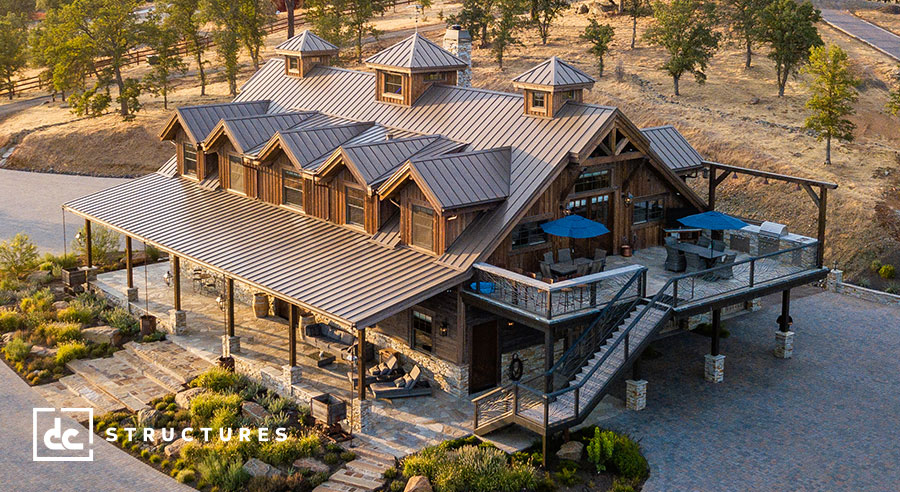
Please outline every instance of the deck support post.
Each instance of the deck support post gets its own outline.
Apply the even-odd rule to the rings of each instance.
[[[707,381],[715,383],[721,383],[724,379],[724,362],[725,356],[719,353],[719,345],[721,318],[721,309],[714,309],[712,312],[712,322],[711,320],[712,330],[711,353],[705,356],[705,367],[704,376]]]
[[[721,320],[721,309],[713,309],[712,314],[711,325],[712,329],[711,344],[711,355],[715,356],[719,355]]]
[[[818,206],[818,216],[817,239],[818,243],[817,248],[816,266],[821,269],[824,265],[824,252],[825,236],[827,212],[827,188],[823,186],[820,186],[819,200],[817,204]]]
[[[366,327],[362,327],[357,329],[358,334],[357,347],[358,377],[358,397],[360,401],[366,400],[366,377],[365,349],[366,339]]]
[[[296,338],[298,318],[298,310],[297,306],[291,304],[289,311],[289,364],[292,367],[296,366]]]
[[[776,333],[776,346],[774,351],[774,355],[779,358],[786,359],[791,358],[793,346],[794,332],[789,330],[792,324],[790,313],[790,289],[782,290],[782,307],[781,314],[778,319],[779,329]]]
[[[554,361],[554,335],[552,327],[548,327],[545,333],[545,373],[547,373],[545,377],[545,392],[549,393],[553,391],[553,384],[552,377],[549,372],[553,365]]]
[[[235,353],[240,353],[240,337],[235,336],[234,305],[234,282],[232,278],[226,276],[226,333],[223,337],[223,356],[228,357]]]
[[[126,262],[127,298],[128,302],[138,302],[138,289],[134,286],[133,263],[133,255],[132,240],[130,236],[125,236]]]
[[[646,406],[647,386],[647,381],[636,378],[632,379],[626,381],[626,407],[628,410],[637,411],[643,410]]]
[[[186,314],[182,309],[181,274],[181,265],[179,256],[172,254],[173,285],[174,308],[170,313],[170,322],[173,330],[176,335],[182,335],[186,328]]]

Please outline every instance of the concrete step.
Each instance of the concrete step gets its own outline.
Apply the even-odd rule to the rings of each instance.
[[[312,492],[370,492],[366,489],[351,486],[341,483],[330,481],[326,481],[315,488]]]
[[[55,408],[86,408],[90,407],[94,408],[95,417],[105,413],[102,409],[94,407],[93,404],[78,394],[72,391],[62,383],[58,381],[55,381],[44,385],[34,386],[35,391],[43,397],[47,401],[49,405]]]
[[[174,377],[170,374],[162,370],[138,356],[133,351],[125,350],[120,350],[114,354],[114,357],[139,371],[144,376],[148,378],[172,393],[176,393],[185,388],[180,380]]]
[[[364,490],[373,491],[378,489],[383,486],[384,482],[383,478],[376,478],[369,474],[365,474],[349,470],[345,468],[338,471],[330,477],[329,481],[341,483],[349,486],[356,487]]]
[[[366,445],[360,445],[353,447],[346,443],[343,443],[342,446],[345,450],[350,451],[357,455],[357,459],[363,458],[378,463],[382,463],[389,467],[396,465],[397,458],[393,455],[385,452],[374,449],[370,446]]]
[[[368,473],[368,474],[380,479],[383,475],[385,470],[391,468],[394,464],[387,464],[383,462],[375,462],[363,457],[358,457],[356,459],[346,463],[345,465],[347,469],[364,474]]]
[[[98,415],[102,415],[106,413],[125,409],[126,405],[110,396],[104,391],[95,386],[79,374],[74,374],[60,378],[59,382],[72,392],[80,396],[88,402],[90,406],[94,408]]]
[[[131,411],[138,411],[146,407],[150,401],[164,396],[171,392],[142,374],[139,370],[127,364],[120,358],[111,358],[75,360],[66,365],[69,369],[83,377],[96,387],[123,404]]]
[[[212,364],[168,340],[158,342],[148,343],[128,342],[125,348],[163,372],[168,374],[183,384],[188,383],[201,373],[212,367]]]

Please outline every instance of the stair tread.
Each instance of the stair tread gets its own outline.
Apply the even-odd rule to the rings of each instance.
[[[175,393],[183,389],[183,385],[180,380],[165,372],[128,350],[122,350],[115,353],[114,357],[119,359],[138,370],[144,375],[169,391]]]
[[[367,472],[377,477],[381,477],[384,471],[392,467],[394,465],[381,462],[381,463],[369,460],[365,458],[357,457],[357,459],[347,462],[345,465],[348,469],[355,470],[362,472]]]
[[[60,378],[59,382],[70,390],[84,399],[101,414],[124,409],[126,405],[110,396],[104,391],[94,385],[78,373]]]
[[[335,482],[337,482],[352,486],[370,490],[374,490],[382,486],[383,486],[383,480],[379,481],[370,475],[357,472],[346,469],[341,469],[331,476],[329,480]]]

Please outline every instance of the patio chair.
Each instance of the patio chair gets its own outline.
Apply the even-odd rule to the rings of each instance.
[[[702,247],[709,247],[710,245],[710,240],[708,237],[704,236],[700,236],[696,244]]]
[[[574,276],[575,277],[581,277],[587,275],[590,269],[591,265],[591,263],[583,263],[576,266],[576,270]]]
[[[544,253],[543,258],[543,262],[544,262],[548,264],[553,264],[555,261],[554,256],[552,251],[548,251]]]
[[[607,256],[607,251],[604,249],[600,248],[596,248],[594,252],[594,256],[593,259],[596,260],[605,260]]]
[[[606,263],[606,259],[605,258],[597,260],[595,259],[590,265],[589,274],[599,273],[605,270]]]
[[[543,278],[553,278],[554,276],[550,267],[550,264],[546,262],[541,262],[540,265],[540,272]]]
[[[695,253],[686,252],[684,253],[686,265],[685,271],[689,273],[702,271],[706,269],[704,264],[699,255]]]
[[[432,393],[432,388],[430,384],[427,380],[422,379],[420,366],[414,366],[412,370],[406,375],[390,382],[376,383],[369,386],[375,398],[385,398],[389,399],[419,396],[430,396]]]
[[[573,259],[571,255],[571,249],[567,248],[562,248],[558,252],[559,263],[573,263]]]
[[[726,247],[726,245],[724,241],[718,240],[713,240],[712,243],[713,249],[716,251],[725,251]]]
[[[674,245],[670,244],[669,237],[667,237],[665,247],[667,254],[665,262],[665,269],[674,272],[680,272],[685,271],[687,265],[686,264],[685,253],[675,248]]]
[[[735,261],[737,254],[726,254],[722,263],[722,267],[715,271],[716,276],[721,279],[731,279],[734,277],[733,272],[733,265]]]

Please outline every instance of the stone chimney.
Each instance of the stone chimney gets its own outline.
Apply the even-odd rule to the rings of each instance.
[[[461,87],[471,87],[471,80],[472,76],[471,67],[471,61],[472,39],[469,33],[459,25],[453,25],[447,31],[444,37],[443,44],[443,48],[455,56],[466,62],[469,66],[464,70],[458,70],[457,85]]]

